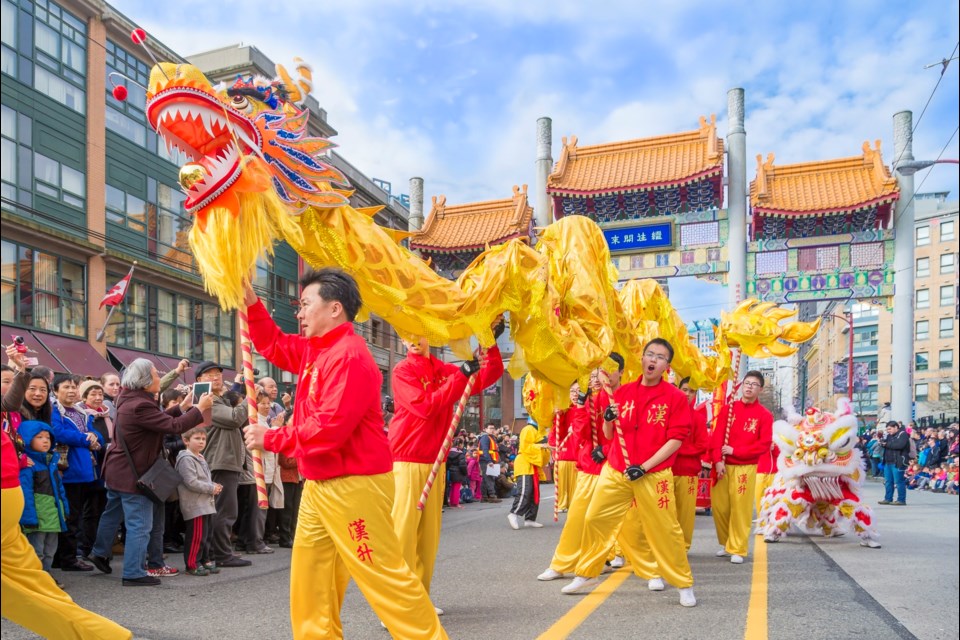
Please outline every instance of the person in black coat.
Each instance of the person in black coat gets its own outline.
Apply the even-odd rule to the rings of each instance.
[[[897,421],[891,421],[886,424],[886,436],[882,439],[885,486],[885,497],[879,504],[905,505],[906,487],[904,474],[909,461],[910,440],[908,435]],[[897,492],[897,500],[893,500],[895,487]]]
[[[466,457],[463,448],[463,442],[462,438],[456,438],[447,456],[446,468],[449,475],[449,485],[450,489],[449,498],[449,506],[456,508],[464,508],[460,504],[460,491],[462,486],[468,482],[467,463]]]

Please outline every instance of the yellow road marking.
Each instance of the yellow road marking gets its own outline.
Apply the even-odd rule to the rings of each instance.
[[[751,592],[747,615],[744,640],[768,640],[768,578],[767,545],[760,536],[755,536]]]
[[[633,572],[628,568],[622,568],[615,572],[604,580],[590,593],[581,599],[579,603],[572,608],[561,618],[542,634],[536,640],[561,640],[565,638],[589,617]]]

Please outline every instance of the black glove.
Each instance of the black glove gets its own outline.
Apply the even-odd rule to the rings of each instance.
[[[604,420],[608,422],[614,422],[618,417],[618,412],[613,405],[608,405],[604,413]]]
[[[584,406],[591,392],[588,391],[584,393],[578,393],[577,402],[578,406]]]
[[[606,457],[603,452],[602,446],[598,445],[593,450],[591,453],[591,457],[594,462],[599,464],[606,460]]]
[[[627,467],[625,472],[628,477],[632,482],[641,478],[645,475],[646,471],[642,465],[631,465]]]
[[[549,437],[545,436],[536,442],[538,443],[536,444],[547,444],[548,442],[548,438]]]
[[[493,328],[493,334],[496,340],[502,335],[506,328],[505,319],[501,318],[499,322]]]
[[[475,358],[461,364],[459,368],[462,374],[468,378],[479,371],[481,367],[479,361]]]

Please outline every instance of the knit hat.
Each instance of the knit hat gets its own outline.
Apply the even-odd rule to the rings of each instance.
[[[79,397],[81,401],[86,399],[86,396],[90,389],[96,388],[101,390],[103,390],[101,383],[97,380],[88,380],[83,382],[79,386]]]

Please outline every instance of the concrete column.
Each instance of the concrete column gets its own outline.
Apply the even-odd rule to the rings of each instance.
[[[729,306],[731,310],[744,299],[746,287],[746,216],[747,202],[746,159],[744,89],[735,88],[728,91],[728,132],[726,141],[727,163],[727,207],[729,223],[729,231],[727,243],[729,262],[728,285]],[[734,372],[738,379],[745,370],[746,359],[742,357],[739,371]]]
[[[410,194],[410,203],[408,225],[408,231],[418,231],[422,228],[424,221],[424,215],[423,211],[424,201],[424,182],[423,178],[417,177],[412,177],[409,182]]]
[[[914,189],[914,179],[913,170],[902,173],[895,171],[900,190],[894,216],[895,239],[892,368],[894,379],[903,382],[892,385],[891,415],[895,421],[908,421],[913,419],[914,321],[914,248],[915,218],[913,201]],[[902,111],[894,114],[894,160],[898,166],[914,160],[912,149],[912,111]]]
[[[552,151],[552,119],[547,117],[542,117],[537,120],[537,127],[536,192],[535,218],[537,227],[546,227],[554,221],[552,203],[547,193],[547,180],[553,166]]]

